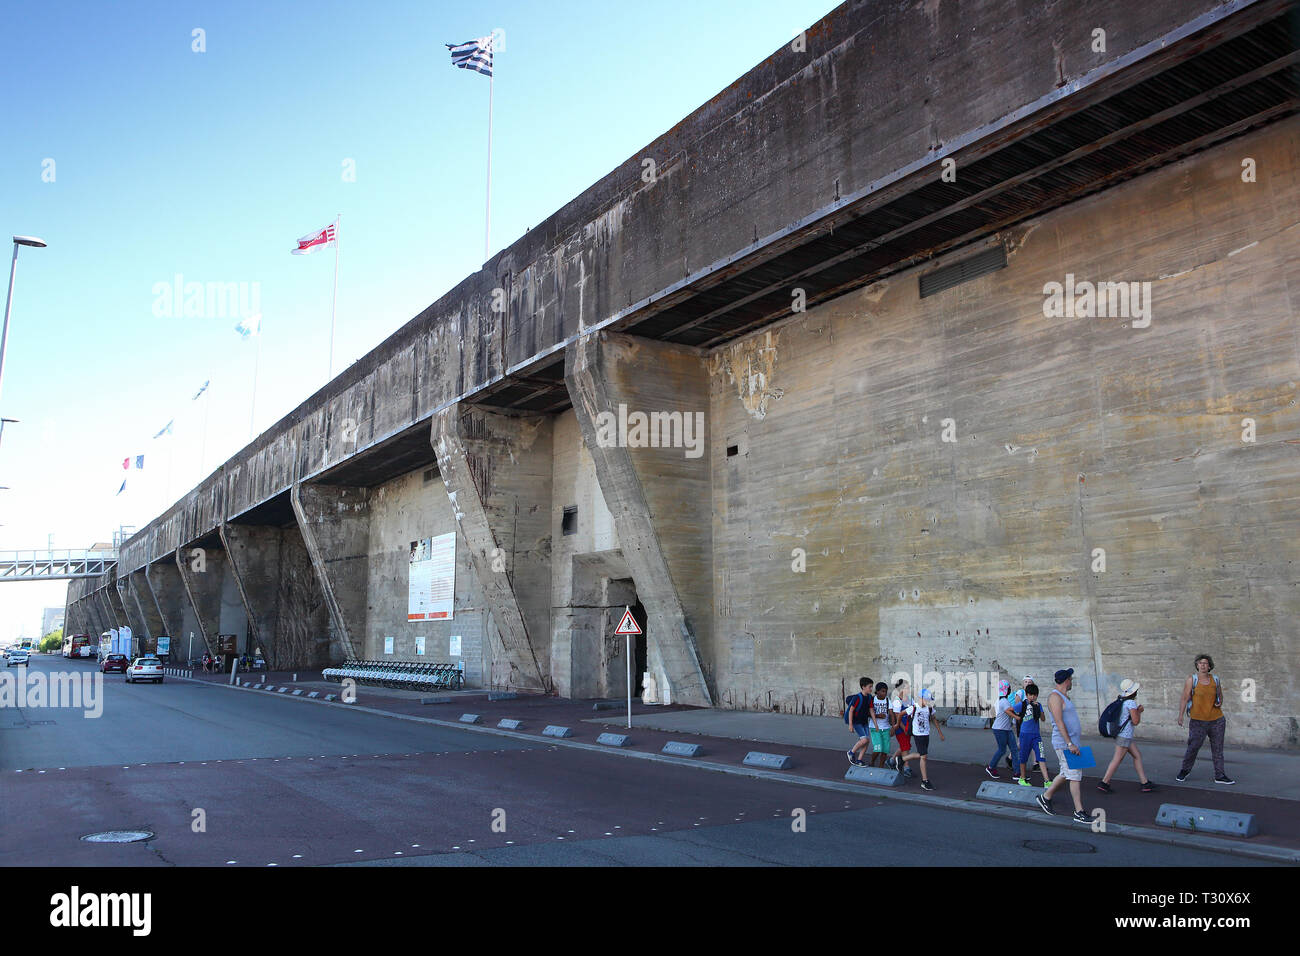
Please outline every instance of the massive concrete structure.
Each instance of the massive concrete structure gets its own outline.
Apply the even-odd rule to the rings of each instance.
[[[463,661],[468,683],[590,697],[623,692],[624,647],[610,632],[625,606],[633,606],[648,631],[637,657],[669,701],[833,715],[859,676],[919,671],[959,706],[976,700],[950,678],[1076,670],[1076,697],[1087,720],[1128,675],[1142,681],[1150,736],[1176,737],[1173,711],[1195,652],[1210,651],[1229,690],[1230,740],[1300,747],[1297,705],[1300,526],[1296,448],[1300,446],[1300,135],[1296,5],[1280,0],[1154,4],[1085,0],[1068,5],[882,0],[841,6],[493,259],[257,439],[125,544],[113,581],[69,585],[69,618],[124,614],[142,635],[182,625],[210,643],[224,633],[282,666],[312,666],[348,656]],[[455,534],[450,619],[408,620],[410,561],[423,540]]]

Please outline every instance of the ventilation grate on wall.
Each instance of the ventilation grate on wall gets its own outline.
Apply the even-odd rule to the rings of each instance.
[[[1006,267],[1007,263],[1005,248],[999,244],[980,253],[920,277],[919,282],[920,298],[926,297]]]
[[[423,482],[427,484],[435,480],[438,475],[438,471],[436,467],[425,469],[423,476]]]

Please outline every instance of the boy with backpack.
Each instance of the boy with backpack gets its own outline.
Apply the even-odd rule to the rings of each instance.
[[[1020,721],[1019,748],[1019,774],[1018,783],[1022,786],[1031,786],[1027,778],[1026,767],[1030,753],[1032,753],[1044,778],[1044,787],[1050,786],[1051,780],[1042,756],[1041,723],[1044,716],[1042,706],[1038,701],[1039,689],[1035,683],[1029,683],[1023,689],[1023,698],[1012,705],[1013,712]]]
[[[1126,754],[1130,753],[1144,793],[1155,792],[1158,788],[1146,776],[1138,748],[1133,738],[1134,728],[1140,721],[1144,707],[1135,700],[1140,684],[1134,680],[1126,679],[1120,685],[1120,697],[1103,711],[1099,724],[1102,735],[1115,738],[1115,751],[1104,776],[1096,788],[1103,793],[1113,792],[1110,782]]]
[[[860,754],[865,754],[871,742],[869,730],[867,726],[868,715],[871,710],[872,682],[869,677],[862,677],[859,682],[860,692],[845,698],[846,708],[844,714],[844,722],[850,726],[859,739],[846,754],[850,763],[855,766],[867,766],[866,761],[861,759]]]
[[[901,753],[896,760],[905,764],[907,760],[920,759],[921,789],[929,791],[935,790],[928,777],[927,758],[931,724],[934,715],[933,692],[930,688],[922,688],[920,701],[907,707],[905,712],[909,718],[911,742],[915,749],[916,753]],[[945,739],[941,727],[936,721],[933,726],[938,730],[941,740]]]

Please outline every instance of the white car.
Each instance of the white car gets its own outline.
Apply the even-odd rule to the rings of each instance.
[[[143,657],[135,660],[127,668],[125,674],[125,682],[130,683],[140,680],[148,680],[162,683],[164,679],[162,665],[159,659],[155,657]]]
[[[29,666],[30,664],[28,652],[23,650],[12,650],[7,653],[6,666],[24,665]]]

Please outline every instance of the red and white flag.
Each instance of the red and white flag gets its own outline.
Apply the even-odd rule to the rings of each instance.
[[[308,255],[318,247],[336,241],[336,224],[331,224],[321,230],[300,238],[297,242],[297,247],[290,251],[293,255]]]

